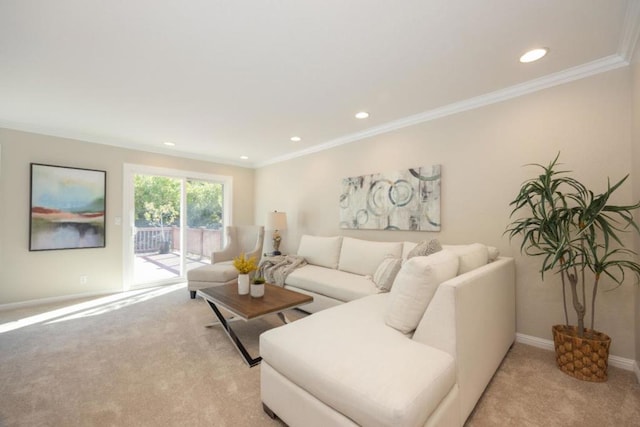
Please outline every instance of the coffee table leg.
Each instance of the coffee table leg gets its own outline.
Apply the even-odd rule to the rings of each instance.
[[[242,319],[238,317],[233,316],[231,317],[225,318],[226,322],[228,323],[237,321]],[[209,324],[205,325],[206,328],[211,328],[215,327],[220,326],[220,322],[218,321],[216,321]]]
[[[238,351],[239,351],[245,361],[251,368],[261,363],[262,358],[260,356],[256,358],[252,358],[244,346],[234,332],[230,327],[227,321],[215,304],[208,300],[206,300],[218,319],[225,332]]]
[[[290,321],[286,316],[284,312],[278,312],[277,315],[281,320],[284,324],[286,324],[290,323]]]

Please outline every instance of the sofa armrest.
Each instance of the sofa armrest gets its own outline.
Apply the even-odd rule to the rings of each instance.
[[[457,360],[457,374],[461,397],[461,407],[463,419],[467,418],[515,339],[516,326],[515,307],[515,261],[511,258],[500,258],[493,262],[445,282],[441,284],[429,305],[414,335],[413,339],[435,347],[450,353]]]
[[[264,230],[261,230],[259,234],[258,238],[254,247],[251,251],[246,253],[246,257],[250,258],[251,257],[255,257],[259,265],[260,259],[261,261],[262,254],[264,235]]]

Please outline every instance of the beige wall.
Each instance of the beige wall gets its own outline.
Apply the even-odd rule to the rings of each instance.
[[[522,333],[551,340],[551,325],[563,321],[559,280],[551,274],[543,283],[538,274],[539,260],[518,256],[518,242],[510,243],[503,233],[509,220],[509,203],[516,194],[522,181],[532,176],[535,170],[522,165],[533,162],[546,164],[561,150],[561,159],[586,184],[599,191],[606,189],[606,177],[620,178],[631,170],[631,152],[630,69],[627,67],[493,105],[418,125],[314,154],[261,168],[256,173],[256,218],[259,222],[267,211],[275,209],[288,212],[289,230],[284,234],[282,248],[295,253],[300,236],[305,233],[321,235],[344,235],[374,240],[418,240],[436,238],[446,243],[482,242],[499,247],[502,254],[517,257],[517,331]],[[344,231],[339,229],[338,204],[341,178],[436,163],[442,164],[442,231],[438,233],[367,231]],[[634,321],[633,286],[625,286],[615,291],[600,294],[595,327],[613,336],[612,354],[628,358],[634,357]],[[632,197],[630,184],[620,190],[616,202],[630,202]]]
[[[634,61],[632,65],[632,91],[633,95],[632,102],[632,145],[633,175],[634,200],[640,200],[640,43],[637,43],[636,51],[634,55]],[[635,360],[640,370],[640,284],[635,289]],[[635,242],[635,250],[640,255],[640,237],[636,237]],[[640,217],[640,214],[635,215]]]
[[[115,225],[115,218],[122,216],[122,186],[123,164],[127,163],[177,169],[201,173],[232,176],[233,180],[234,203],[232,213],[232,221],[237,224],[249,224],[253,222],[254,202],[254,170],[125,149],[36,134],[0,129],[0,304],[70,295],[122,290],[123,251],[122,227]],[[103,170],[107,170],[107,225],[106,248],[35,252],[28,251],[30,162]],[[90,278],[86,285],[79,285],[79,275],[86,275]]]

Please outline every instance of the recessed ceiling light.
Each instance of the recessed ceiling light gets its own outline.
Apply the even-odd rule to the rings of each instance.
[[[249,158],[248,156],[244,155],[243,155],[239,157],[241,158],[240,159],[244,160],[248,160]]]
[[[362,111],[363,112],[359,112],[354,116],[359,119],[364,119],[369,117],[369,113]]]
[[[294,142],[298,142],[301,141],[302,138],[298,136],[293,136],[289,139]]]
[[[166,146],[172,147],[175,146],[175,143],[168,141],[162,143]]]
[[[533,62],[540,59],[545,56],[548,52],[548,48],[538,48],[529,51],[524,54],[520,57],[520,62],[523,63],[528,63]]]

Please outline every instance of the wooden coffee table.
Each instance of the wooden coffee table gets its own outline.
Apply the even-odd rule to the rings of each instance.
[[[265,292],[263,297],[254,298],[249,295],[238,295],[238,284],[232,283],[198,290],[197,293],[206,300],[212,310],[215,314],[228,337],[250,367],[257,366],[261,361],[262,357],[252,358],[244,346],[229,325],[230,321],[239,319],[247,321],[259,318],[267,315],[276,313],[284,323],[290,323],[282,311],[290,309],[312,302],[313,297],[297,292],[291,291],[275,285],[265,284]],[[221,307],[232,313],[234,317],[226,319],[217,307]]]

